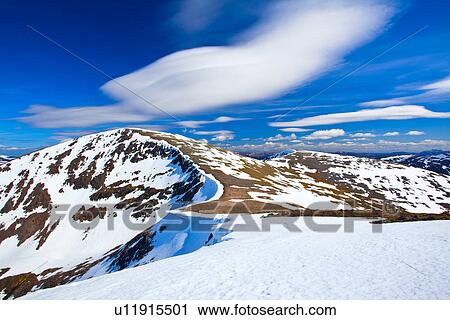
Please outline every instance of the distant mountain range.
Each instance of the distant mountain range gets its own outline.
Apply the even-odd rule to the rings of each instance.
[[[434,172],[443,174],[450,175],[450,152],[438,152],[436,153],[425,153],[410,155],[393,156],[381,158],[381,160],[393,162],[401,164],[429,170]]]
[[[450,151],[433,150],[417,153],[408,153],[404,152],[392,153],[377,153],[373,154],[369,153],[350,153],[349,155],[379,159],[385,161],[392,162],[405,165],[423,169],[432,171],[438,173],[443,174],[450,175]]]
[[[398,152],[386,153],[368,153],[346,152],[342,152],[336,153],[342,155],[364,158],[377,159],[423,169],[446,175],[450,175],[450,151],[433,150],[417,153]],[[285,151],[274,153],[249,153],[244,155],[257,159],[264,160],[274,159],[295,152],[295,150],[289,149]]]

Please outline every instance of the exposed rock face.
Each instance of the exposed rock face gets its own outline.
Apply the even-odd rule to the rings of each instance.
[[[7,296],[17,297],[33,289],[46,288],[166,258],[168,253],[154,248],[165,247],[178,248],[179,244],[192,235],[186,232],[168,233],[164,224],[154,220],[156,211],[166,208],[188,210],[204,213],[272,213],[301,215],[318,214],[322,215],[379,217],[386,208],[386,199],[393,211],[387,215],[394,220],[426,219],[430,217],[448,218],[448,210],[450,203],[450,177],[427,171],[381,161],[313,152],[296,152],[265,161],[253,159],[178,135],[135,129],[118,129],[75,139],[25,156],[0,166],[0,292]],[[212,230],[195,237],[195,248],[217,242],[226,231],[216,233]],[[180,254],[185,249],[175,249],[169,254]]]

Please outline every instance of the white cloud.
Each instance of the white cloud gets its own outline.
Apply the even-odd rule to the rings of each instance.
[[[395,131],[393,132],[387,132],[382,135],[384,136],[397,136],[401,133]]]
[[[62,131],[54,132],[53,134],[58,136],[77,137],[78,137],[91,134],[97,132],[93,130],[75,130],[73,131]]]
[[[134,125],[133,128],[138,128],[146,130],[157,131],[165,131],[169,129],[171,127],[167,125],[156,125],[146,124],[144,125]]]
[[[414,89],[419,90],[423,90],[427,92],[414,95],[406,96],[390,99],[382,100],[378,100],[361,103],[360,105],[366,107],[382,107],[391,105],[406,104],[413,103],[436,102],[444,102],[450,100],[450,75],[449,77]]]
[[[210,140],[215,141],[221,142],[223,141],[232,140],[236,137],[235,136],[233,131],[225,130],[218,130],[216,131],[192,131],[193,134],[200,135],[211,135],[214,137]]]
[[[142,122],[153,119],[154,115],[147,114],[120,105],[108,106],[76,107],[72,108],[57,108],[49,106],[39,105],[34,105],[24,111],[29,116],[20,117],[17,119],[36,127],[51,128],[81,128],[90,127],[105,123],[119,123]]]
[[[148,101],[172,115],[187,114],[234,104],[257,101],[281,95],[293,88],[311,81],[332,68],[340,62],[343,57],[353,49],[372,39],[384,29],[393,13],[393,7],[376,0],[356,1],[280,1],[260,23],[240,36],[240,40],[229,46],[202,47],[176,52],[160,59],[146,67],[106,83],[102,88],[105,93],[118,101],[115,105],[106,106],[76,107],[72,108],[32,107],[26,111],[31,114],[19,119],[38,127],[54,128],[59,127],[87,127],[103,123],[120,122],[142,122],[166,115],[155,109]]]
[[[262,144],[247,144],[228,147],[232,150],[239,152],[251,153],[254,152],[276,152],[288,149],[305,150],[312,150],[328,152],[340,152],[344,151],[351,152],[374,152],[378,153],[383,152],[396,152],[400,151],[407,152],[418,152],[435,149],[450,150],[450,141],[444,140],[437,140],[427,139],[427,140],[411,142],[405,142],[381,140],[374,142],[356,142],[352,141],[340,142],[335,141],[331,142],[307,143],[289,144],[276,142],[269,142]]]
[[[305,140],[325,140],[343,136],[345,135],[345,131],[342,129],[331,129],[329,130],[320,130],[316,131],[309,135],[304,137]]]
[[[363,138],[357,138],[349,139],[349,141],[365,141],[370,139],[366,138],[362,137]]]
[[[265,139],[267,141],[275,141],[292,140],[296,140],[297,138],[297,137],[295,133],[290,134],[292,135],[283,136],[285,135],[278,134],[272,137]]]
[[[223,134],[219,134],[215,136],[210,140],[215,141],[220,141],[220,142],[224,141],[233,140],[235,136],[232,134],[225,133]]]
[[[394,98],[396,99],[392,99],[378,100],[361,103],[360,106],[367,107],[381,107],[392,106],[406,104],[408,103],[404,100],[400,98]]]
[[[62,142],[67,141],[72,139],[78,137],[95,133],[97,131],[91,130],[74,130],[72,131],[61,131],[53,132],[53,135],[48,138],[51,140],[57,140],[55,141]]]
[[[235,121],[249,120],[249,118],[236,118],[225,116],[220,116],[213,120],[200,120],[180,121],[176,123],[186,128],[198,128],[202,126],[207,124],[220,123],[225,123]]]
[[[366,133],[358,132],[360,133],[351,134],[350,136],[354,138],[368,138],[375,137],[376,135],[372,133]]]
[[[233,131],[225,130],[206,131],[200,131],[192,130],[191,133],[198,135],[213,135],[227,133],[233,133]]]
[[[441,140],[425,139],[426,140],[411,142],[407,142],[389,141],[381,140],[377,143],[382,146],[388,146],[401,147],[405,149],[418,151],[427,150],[435,148],[450,149],[450,141],[445,140]]]
[[[313,129],[297,128],[283,128],[279,129],[280,131],[287,132],[291,132],[295,133],[306,132],[310,131]]]
[[[422,90],[439,90],[446,91],[446,92],[450,91],[450,76],[448,77],[443,79],[436,82],[431,83],[427,85],[421,87]]]
[[[59,142],[63,142],[68,141],[72,139],[73,139],[73,137],[57,135],[54,135],[49,137],[50,140],[55,140]]]
[[[413,136],[418,136],[425,135],[425,132],[421,131],[420,131],[412,130],[414,131],[410,131],[406,133],[406,135]]]
[[[294,127],[292,126],[304,127],[322,125],[327,125],[345,123],[379,120],[400,120],[420,118],[450,118],[450,112],[435,112],[428,110],[423,106],[409,105],[403,106],[396,106],[384,108],[371,109],[367,109],[354,112],[350,112],[329,114],[310,117],[294,121],[284,122],[273,122],[269,125],[276,127]]]
[[[11,151],[13,151],[28,150],[32,148],[28,147],[22,147],[12,146],[0,145],[0,150]]]
[[[292,149],[292,145],[284,143],[278,142],[266,142],[262,144],[250,144],[236,145],[230,146],[227,148],[235,152],[246,153],[258,153],[273,152],[277,152],[284,151],[288,149]],[[299,143],[295,145],[295,149],[299,150],[303,146],[308,146],[303,143]]]
[[[381,140],[376,142],[360,143],[342,143],[338,142],[322,143],[316,145],[310,148],[312,149],[333,152],[347,151],[362,152],[396,152],[400,151],[407,152],[417,152],[435,149],[441,149],[446,150],[450,149],[450,141],[442,140],[427,140],[411,142],[388,141],[384,140]]]

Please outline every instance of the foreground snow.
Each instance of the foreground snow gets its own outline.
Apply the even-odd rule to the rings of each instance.
[[[382,233],[373,233],[371,224],[366,220],[356,220],[354,233],[344,233],[342,228],[336,233],[325,233],[312,231],[307,228],[303,219],[295,223],[303,232],[289,232],[283,225],[272,225],[270,232],[244,232],[234,231],[225,236],[224,241],[211,246],[207,246],[191,253],[170,258],[134,268],[50,289],[37,291],[24,297],[30,299],[255,299],[259,298],[270,299],[450,299],[450,221],[421,222],[383,225]],[[317,223],[343,224],[344,218],[315,218]],[[256,221],[259,227],[262,221],[269,221],[257,216]]]

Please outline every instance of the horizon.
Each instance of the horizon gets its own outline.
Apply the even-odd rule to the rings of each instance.
[[[120,127],[134,127],[178,134],[241,153],[274,153],[290,149],[328,152],[366,153],[416,153],[435,150],[450,151],[448,135],[450,124],[450,43],[442,40],[450,36],[450,22],[446,17],[450,4],[438,2],[372,0],[362,1],[256,1],[218,0],[213,3],[189,0],[171,0],[163,3],[141,1],[125,4],[118,1],[97,1],[93,3],[53,3],[44,1],[36,8],[30,0],[4,4],[1,13],[5,28],[1,31],[5,48],[2,52],[4,64],[1,83],[2,111],[0,135],[0,155],[19,156],[72,138]]]
[[[17,155],[11,154],[0,154],[0,157],[5,157],[15,159],[58,145],[62,143],[73,141],[85,136],[101,134],[110,131],[125,129],[146,131],[160,133],[175,134],[169,132],[147,129],[136,127],[122,127],[120,128],[113,128],[102,131],[89,133],[78,137],[70,138],[63,141],[56,142],[51,145],[44,146],[26,153],[21,153]],[[407,155],[411,154],[414,155],[436,153],[449,153],[450,149],[446,150],[442,149],[431,149],[415,152],[396,151],[384,152],[371,152],[343,151],[327,152],[331,154],[338,154],[363,157],[366,155],[380,156],[382,155],[386,156],[390,155],[394,156],[399,155]],[[275,151],[236,151],[231,148],[227,148],[223,148],[241,155],[257,159],[260,156],[272,155],[289,151],[298,152],[296,151],[305,152],[320,152],[327,153],[326,151],[303,149],[286,149]],[[199,142],[208,144],[215,146],[207,141],[204,141],[193,139]],[[176,134],[185,137],[183,134]]]

